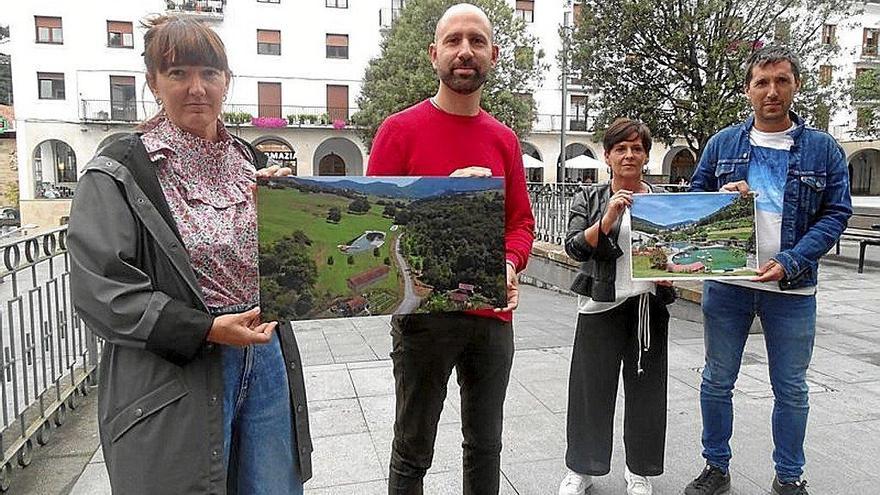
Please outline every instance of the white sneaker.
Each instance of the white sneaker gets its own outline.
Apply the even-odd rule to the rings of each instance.
[[[559,488],[558,495],[583,495],[587,489],[589,489],[593,485],[592,476],[577,473],[569,470],[568,474],[566,476],[562,481]]]
[[[651,482],[646,477],[634,474],[626,466],[624,476],[627,483],[627,495],[652,495],[653,491]]]

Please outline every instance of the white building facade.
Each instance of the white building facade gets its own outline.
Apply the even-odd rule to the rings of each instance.
[[[224,110],[240,120],[240,125],[228,124],[231,130],[295,169],[297,175],[363,175],[368,157],[363,143],[350,121],[368,61],[379,54],[381,34],[405,6],[405,0],[96,0],[84,3],[56,0],[6,1],[0,23],[10,25],[11,39],[1,47],[12,56],[22,221],[49,228],[65,221],[78,176],[98,147],[114,134],[131,131],[137,123],[152,115],[157,107],[144,79],[142,19],[152,14],[173,13],[196,16],[208,22],[224,39],[234,77]],[[560,131],[565,124],[567,157],[585,155],[602,160],[601,143],[593,142],[586,110],[587,91],[578,87],[569,87],[565,123],[562,119],[562,95],[557,58],[560,48],[559,27],[568,8],[564,0],[507,0],[539,40],[550,68],[533,92],[539,111],[533,132],[522,141],[523,151],[535,159],[527,174],[532,181],[556,182],[556,164],[561,154]],[[849,135],[851,111],[833,117],[830,129],[844,144],[849,158],[868,179],[867,193],[880,194],[872,181],[880,182],[880,144],[858,140]],[[648,173],[673,179],[691,174],[694,158],[684,145],[669,147],[656,144],[649,159]],[[880,7],[869,3],[862,17],[836,26],[839,44],[863,48],[863,28],[880,29]],[[566,171],[570,180],[607,179],[607,167],[586,163]],[[844,56],[837,77],[869,62],[860,52]]]

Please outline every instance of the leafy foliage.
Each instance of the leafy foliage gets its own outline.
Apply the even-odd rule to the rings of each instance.
[[[362,90],[358,98],[359,112],[351,118],[362,128],[362,136],[369,149],[380,124],[387,117],[435,94],[439,84],[429,59],[428,48],[433,39],[434,27],[445,10],[460,0],[410,0],[390,29],[384,33],[380,44],[381,54],[370,62],[365,72]],[[544,55],[538,44],[537,38],[527,32],[525,23],[517,17],[508,2],[501,0],[471,0],[486,12],[494,27],[494,41],[500,48],[499,61],[484,87],[482,105],[486,110],[522,136],[530,132],[536,109],[533,98],[523,97],[539,85],[547,65],[541,62]],[[529,48],[534,56],[534,64],[525,64],[523,58],[527,52]]]
[[[308,248],[311,244],[310,239],[301,231],[297,231],[267,246],[260,246],[261,309],[266,321],[277,320],[282,321],[305,315],[311,310],[313,302],[312,292],[317,276],[317,267],[308,254]]]
[[[487,235],[504,232],[503,196],[494,192],[480,195],[467,196],[461,195],[420,200],[410,204],[409,209],[412,214],[401,242],[408,257],[421,257],[421,274],[419,279],[435,288],[435,292],[457,289],[459,282],[465,281],[478,287],[480,294],[503,301],[506,297],[505,281],[503,276],[504,250],[503,236],[498,235],[497,242],[484,242]]]
[[[852,0],[684,0],[673,2],[662,0],[584,0],[574,31],[561,33],[571,46],[571,76],[597,92],[590,100],[591,114],[596,115],[596,128],[602,128],[618,116],[636,117],[648,124],[656,138],[670,145],[677,136],[682,136],[698,157],[710,136],[722,128],[742,120],[751,110],[744,95],[744,62],[755,49],[771,42],[786,45],[799,55],[803,69],[801,90],[793,109],[814,124],[827,115],[840,100],[841,85],[819,85],[816,72],[821,64],[828,64],[839,48],[835,45],[821,45],[822,24],[832,15],[844,17],[853,7]]]
[[[358,197],[349,205],[348,210],[350,213],[361,214],[365,213],[369,211],[371,206],[368,201],[365,197]]]

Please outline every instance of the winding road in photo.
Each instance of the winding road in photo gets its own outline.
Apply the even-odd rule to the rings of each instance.
[[[420,303],[420,299],[415,293],[414,284],[412,279],[411,270],[400,250],[400,239],[404,234],[402,233],[396,237],[394,245],[394,255],[397,261],[399,268],[404,279],[404,299],[394,311],[395,314],[406,314],[414,312],[418,307]]]

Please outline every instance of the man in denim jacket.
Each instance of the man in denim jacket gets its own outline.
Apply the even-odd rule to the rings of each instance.
[[[691,182],[692,191],[756,191],[758,258],[758,275],[750,281],[705,282],[702,300],[706,353],[701,389],[702,435],[703,455],[708,465],[685,490],[686,495],[719,495],[730,490],[729,462],[732,455],[729,444],[733,428],[732,395],[749,329],[756,313],[762,323],[775,402],[772,417],[776,477],[771,484],[773,495],[807,495],[806,483],[801,480],[805,460],[803,447],[809,406],[806,378],[815,336],[817,268],[819,259],[836,243],[852,213],[847,167],[842,149],[829,134],[805,126],[803,120],[789,110],[800,83],[800,67],[796,56],[788,49],[770,45],[755,52],[748,60],[744,90],[755,112],[744,123],[724,129],[709,140]]]

